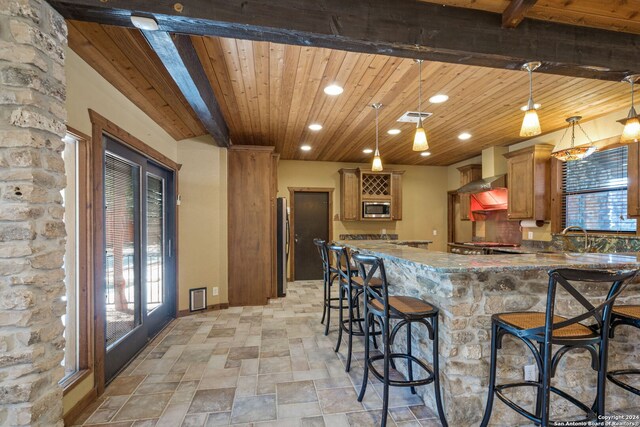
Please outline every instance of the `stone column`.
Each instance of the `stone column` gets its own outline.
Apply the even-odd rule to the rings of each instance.
[[[0,0],[0,425],[62,426],[62,391],[58,383],[64,371],[60,364],[63,357],[64,339],[61,318],[65,311],[65,303],[60,299],[64,294],[64,272],[62,268],[65,240],[61,191],[65,184],[64,166],[61,155],[66,118],[65,99],[64,48],[66,44],[66,25],[62,17],[43,0]]]

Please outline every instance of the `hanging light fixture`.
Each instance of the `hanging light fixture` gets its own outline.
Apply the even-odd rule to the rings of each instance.
[[[574,161],[583,159],[595,152],[597,149],[590,138],[586,133],[579,123],[581,116],[573,116],[566,119],[570,126],[565,131],[562,137],[551,155],[552,156],[562,161]],[[579,128],[589,141],[589,144],[575,146],[575,127],[577,124]],[[562,146],[562,142],[569,128],[571,129],[571,140],[569,148],[561,149],[556,151],[557,148]]]
[[[371,107],[375,109],[376,119],[375,117],[376,137],[376,142],[373,161],[372,166],[372,171],[383,171],[382,163],[379,151],[379,143],[378,120],[378,112],[382,105],[381,103],[374,103]]]
[[[424,151],[429,149],[426,132],[423,127],[422,118],[421,100],[422,88],[422,83],[421,74],[422,64],[423,60],[418,60],[415,61],[418,63],[419,71],[419,88],[418,99],[419,103],[418,108],[418,112],[419,116],[416,128],[413,145],[413,151]]]
[[[628,115],[626,119],[620,121],[624,126],[623,132],[621,137],[620,142],[625,143],[631,143],[640,141],[640,119],[634,107],[634,84],[640,80],[640,75],[636,74],[625,77],[624,81],[630,83],[631,87],[631,107]]]
[[[522,69],[528,71],[529,75],[529,83],[530,94],[520,132],[520,137],[529,137],[538,135],[541,133],[541,129],[539,120],[533,99],[532,74],[541,64],[540,62],[528,62],[522,66]]]

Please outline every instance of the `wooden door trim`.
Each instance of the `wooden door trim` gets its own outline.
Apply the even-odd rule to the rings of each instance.
[[[290,198],[290,211],[289,215],[290,233],[290,256],[289,263],[290,267],[291,281],[295,281],[295,242],[294,238],[295,234],[295,196],[295,192],[321,193],[328,193],[328,240],[333,241],[333,198],[334,188],[326,187],[288,187]]]
[[[105,144],[103,136],[107,135],[120,143],[168,169],[174,173],[174,192],[178,195],[178,176],[181,165],[175,162],[99,114],[89,108],[89,114],[92,125],[92,136],[89,151],[90,157],[89,161],[92,166],[91,183],[92,191],[89,192],[91,199],[90,203],[93,207],[93,284],[92,288],[94,296],[94,343],[93,347],[94,357],[94,377],[97,396],[103,395],[105,387],[105,362],[106,350],[104,345],[105,339],[105,324],[104,299],[104,290],[102,285],[104,278],[103,252],[104,244],[104,181],[103,177]],[[175,231],[174,254],[175,260],[175,315],[177,316],[179,307],[178,254],[178,209],[176,208],[173,227]]]
[[[451,190],[447,192],[447,228],[447,236],[448,242],[454,243],[455,239],[455,207],[457,194],[457,190]]]

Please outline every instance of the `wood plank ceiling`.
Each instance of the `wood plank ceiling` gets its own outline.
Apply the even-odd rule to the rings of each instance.
[[[640,0],[538,0],[533,7],[526,12],[525,17],[528,18],[603,29],[640,34]],[[419,0],[425,2],[458,7],[482,10],[498,13],[502,13],[512,1],[509,0]]]
[[[372,156],[362,153],[363,148],[373,148],[375,137],[373,102],[381,102],[384,106],[380,113],[380,150],[385,164],[448,165],[477,155],[485,148],[496,145],[508,145],[523,140],[518,135],[523,113],[519,109],[528,99],[528,82],[526,72],[430,62],[423,63],[423,110],[434,113],[425,123],[429,138],[431,157],[421,157],[411,149],[413,124],[395,122],[404,112],[417,110],[418,67],[409,59],[347,52],[328,49],[220,38],[192,36],[192,40],[214,90],[229,128],[233,145],[274,145],[283,159],[368,162]],[[194,114],[140,34],[132,30],[87,23],[72,22],[69,31],[70,47],[178,140],[205,133]],[[543,130],[549,132],[566,127],[565,118],[574,115],[582,115],[586,121],[629,105],[628,84],[549,75],[535,74],[534,79],[534,99],[543,106],[539,113]],[[325,95],[323,88],[334,81],[346,89],[339,97]],[[449,101],[441,104],[429,104],[428,97],[439,93],[449,95]],[[317,133],[307,129],[310,123],[320,123],[324,128]],[[462,132],[472,133],[472,139],[463,142],[456,137]],[[388,135],[386,131],[398,127],[402,132],[395,136]],[[311,145],[311,151],[305,153],[299,149],[302,144]]]

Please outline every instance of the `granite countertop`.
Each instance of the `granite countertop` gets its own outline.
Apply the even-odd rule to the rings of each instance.
[[[640,268],[640,254],[561,253],[547,253],[539,252],[535,253],[494,255],[462,255],[450,253],[433,251],[381,241],[342,241],[340,243],[365,253],[371,253],[384,258],[397,260],[409,264],[419,264],[428,270],[453,273],[475,271],[534,270],[560,268],[591,268],[614,269],[627,269]]]

